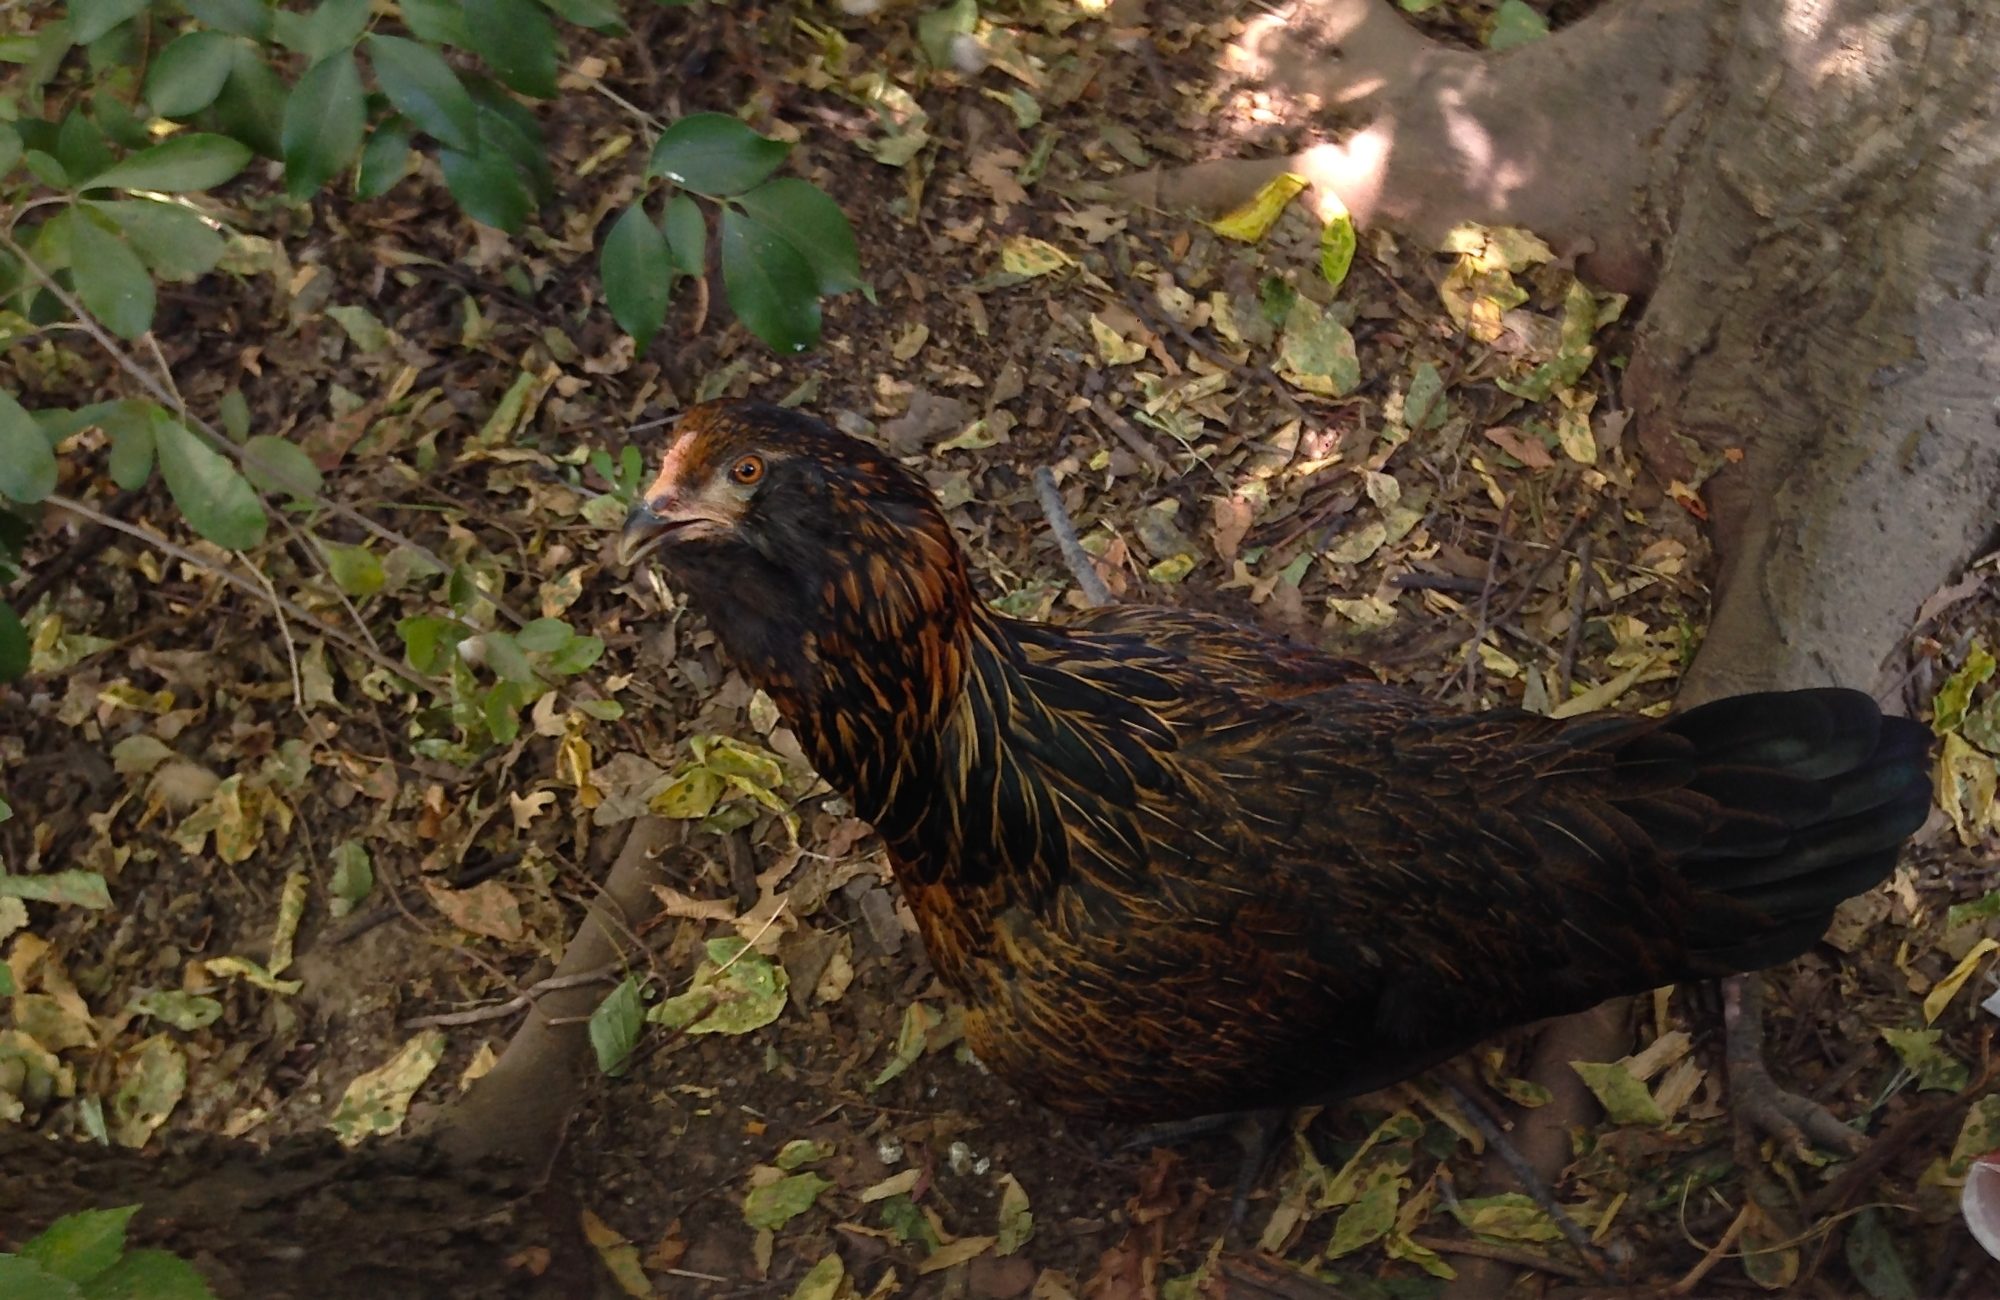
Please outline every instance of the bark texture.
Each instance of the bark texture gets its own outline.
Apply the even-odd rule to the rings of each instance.
[[[1708,484],[1722,569],[1709,637],[1682,690],[1689,703],[1739,690],[1834,683],[1872,685],[1907,634],[1920,603],[1988,540],[2000,507],[2000,294],[1992,281],[2000,229],[2000,9],[1978,0],[1889,5],[1832,0],[1814,5],[1717,6],[1728,41],[1698,149],[1688,154],[1682,182],[1652,200],[1653,221],[1674,231],[1625,388],[1651,461],[1669,472],[1685,469],[1690,442],[1697,457],[1740,446],[1746,455]]]

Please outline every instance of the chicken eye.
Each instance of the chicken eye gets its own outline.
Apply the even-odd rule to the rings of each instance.
[[[740,485],[747,486],[755,484],[763,478],[766,471],[765,461],[758,455],[746,455],[733,464],[729,472],[730,479]]]

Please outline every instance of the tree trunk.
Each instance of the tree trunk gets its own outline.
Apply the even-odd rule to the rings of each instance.
[[[1337,195],[1360,220],[1390,219],[1426,238],[1464,221],[1531,226],[1599,281],[1649,295],[1624,393],[1646,461],[1664,484],[1722,465],[1705,486],[1721,564],[1709,634],[1680,687],[1685,703],[1751,690],[1843,683],[1895,694],[1883,671],[1906,640],[1921,603],[1989,540],[2000,508],[2000,146],[2000,8],[1982,0],[1832,0],[1782,5],[1756,0],[1614,0],[1567,32],[1488,57],[1439,47],[1406,28],[1386,0],[1317,0],[1309,14],[1249,30],[1241,61],[1286,90],[1369,116],[1352,134],[1285,159],[1211,164],[1136,179],[1125,192],[1151,201],[1228,208],[1286,169]],[[1622,1011],[1610,1006],[1550,1027],[1533,1071],[1556,1102],[1517,1116],[1516,1143],[1547,1179],[1567,1163],[1570,1129],[1595,1111],[1568,1061],[1613,1059],[1627,1050]],[[1499,1295],[1510,1271],[1494,1266],[1465,1276],[1463,1295]]]

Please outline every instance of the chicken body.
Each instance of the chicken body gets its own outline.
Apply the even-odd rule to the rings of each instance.
[[[656,546],[748,677],[769,692],[821,771],[882,834],[938,975],[965,1003],[968,1042],[984,1063],[1036,1101],[1073,1113],[1158,1120],[1285,1105],[1365,1091],[1418,1071],[1502,1029],[1679,980],[1755,969],[1794,957],[1819,939],[1837,903],[1883,878],[1928,807],[1927,734],[1851,690],[1740,696],[1664,721],[1603,713],[1559,722],[1511,709],[1467,716],[1373,679],[1362,667],[1209,615],[1115,606],[1061,627],[1004,618],[978,599],[951,531],[923,484],[876,450],[789,411],[725,404],[691,412],[628,531],[628,544]]]

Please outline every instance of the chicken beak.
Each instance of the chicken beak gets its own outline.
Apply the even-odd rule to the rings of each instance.
[[[662,516],[649,503],[642,501],[629,512],[622,528],[617,549],[617,557],[620,565],[630,567],[667,534],[673,522]]]

